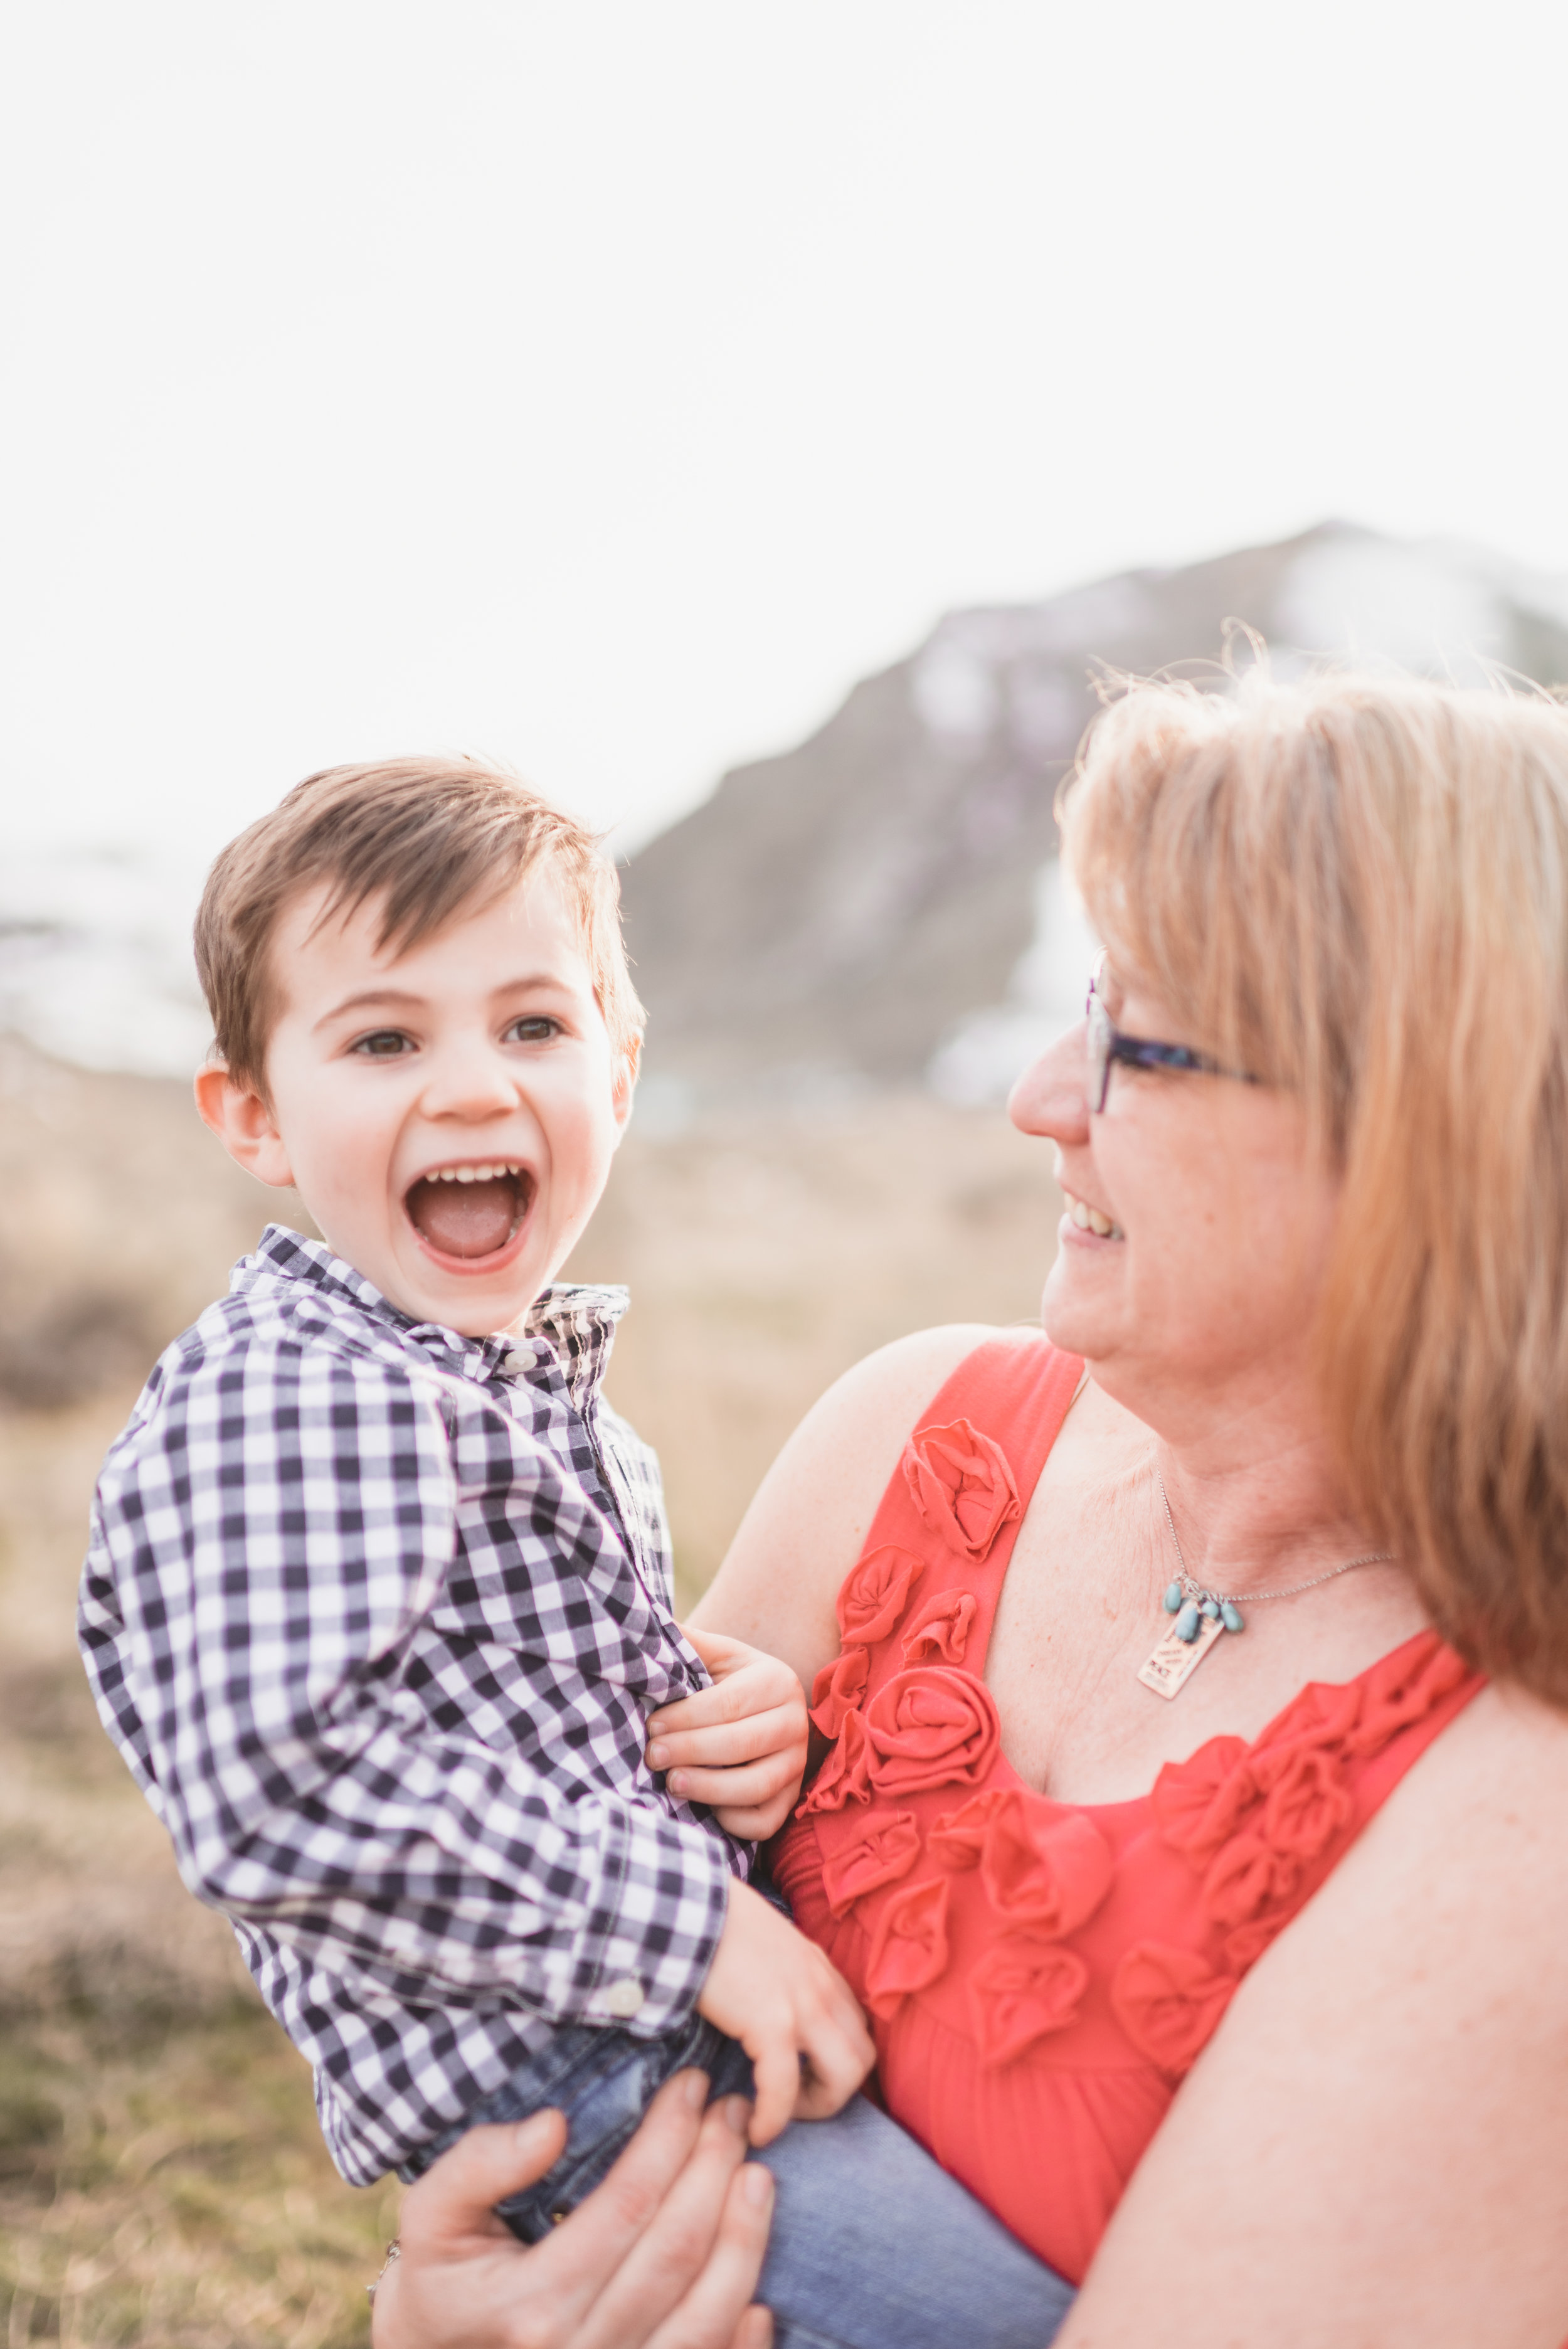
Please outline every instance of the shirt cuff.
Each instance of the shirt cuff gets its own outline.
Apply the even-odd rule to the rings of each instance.
[[[695,2007],[713,1962],[727,1914],[731,1872],[724,1846],[711,1829],[637,1809],[620,1812],[616,1824],[623,1829],[617,1870],[608,1851],[601,1912],[604,1921],[581,2020],[625,2027],[639,2036],[655,2036],[684,2022]]]

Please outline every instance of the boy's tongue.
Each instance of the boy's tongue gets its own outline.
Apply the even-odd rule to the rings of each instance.
[[[465,1258],[480,1257],[501,1248],[512,1234],[516,1199],[512,1177],[503,1175],[490,1180],[465,1183],[420,1179],[408,1193],[407,1206],[411,1221],[432,1247],[445,1253]]]

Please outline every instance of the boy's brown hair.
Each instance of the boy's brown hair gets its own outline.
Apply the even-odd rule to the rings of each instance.
[[[645,1016],[631,982],[620,928],[618,876],[595,836],[507,772],[468,760],[409,758],[328,769],[305,779],[222,850],[211,870],[196,918],[194,942],[198,972],[214,1027],[214,1049],[236,1081],[264,1096],[264,1060],[278,1000],[267,947],[284,907],[305,887],[328,885],[323,919],[348,916],[371,898],[383,900],[377,946],[405,951],[438,930],[466,905],[489,903],[536,870],[549,871],[577,921],[596,997],[614,1049],[636,1061]]]

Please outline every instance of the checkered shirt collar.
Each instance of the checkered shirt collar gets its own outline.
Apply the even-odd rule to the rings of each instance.
[[[349,1309],[466,1376],[488,1380],[509,1354],[533,1351],[537,1371],[559,1371],[579,1415],[588,1415],[596,1402],[619,1322],[628,1308],[629,1293],[624,1287],[562,1283],[549,1284],[523,1314],[521,1329],[472,1339],[438,1323],[416,1321],[325,1244],[273,1223],[267,1226],[253,1254],[233,1268],[231,1293],[243,1293],[272,1280],[299,1281],[317,1293],[324,1308],[334,1313]]]

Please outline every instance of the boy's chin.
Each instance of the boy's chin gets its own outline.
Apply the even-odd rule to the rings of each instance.
[[[400,1249],[393,1282],[382,1285],[390,1302],[417,1319],[435,1322],[470,1338],[481,1338],[509,1328],[532,1302],[552,1276],[542,1250],[526,1244],[534,1235],[524,1233],[491,1259],[444,1259],[416,1236]]]

